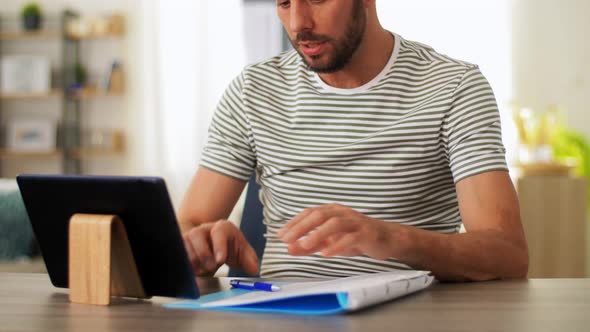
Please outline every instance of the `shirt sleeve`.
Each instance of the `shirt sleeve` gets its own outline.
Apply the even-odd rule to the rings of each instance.
[[[505,150],[502,141],[500,117],[495,97],[490,85],[477,66],[473,66],[464,74],[453,94],[451,106],[443,125],[443,136],[446,142],[446,151],[455,184],[465,178],[485,172],[497,170],[508,170],[505,157]]]
[[[244,107],[242,95],[243,79],[243,74],[233,80],[224,93],[215,111],[209,128],[207,141],[203,150],[200,163],[201,166],[211,170],[240,180],[247,181],[250,177],[256,165],[256,156],[253,148],[251,127],[244,111]]]

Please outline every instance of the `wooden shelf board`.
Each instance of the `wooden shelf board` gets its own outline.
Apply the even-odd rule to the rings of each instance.
[[[20,31],[0,31],[0,40],[6,40],[4,41],[15,40],[26,40],[30,39],[43,40],[53,40],[61,37],[61,32],[58,30],[51,30],[29,31]]]
[[[63,156],[62,152],[58,150],[50,151],[18,151],[12,150],[4,149],[0,151],[0,158],[58,158]]]
[[[124,34],[105,33],[103,34],[96,34],[86,35],[82,36],[68,35],[68,39],[77,41],[88,40],[109,39],[120,39],[124,37]]]
[[[8,41],[13,40],[28,40],[32,39],[39,40],[55,40],[62,37],[62,34],[60,30],[48,30],[30,31],[17,30],[13,31],[0,31],[0,40]],[[122,39],[124,36],[124,34],[105,33],[103,34],[95,34],[83,36],[79,36],[67,35],[68,39],[76,41],[88,40],[109,39]]]
[[[0,93],[0,99],[7,100],[17,100],[38,99],[43,99],[60,98],[63,94],[61,90],[55,89],[47,93]]]
[[[72,157],[80,159],[86,158],[101,157],[112,157],[121,156],[123,153],[123,149],[97,149],[87,148],[78,149],[72,150]]]
[[[110,97],[120,97],[124,95],[125,94],[121,92],[117,93],[101,91],[80,91],[82,92],[78,92],[70,94],[70,98],[82,100],[83,99],[103,98]]]

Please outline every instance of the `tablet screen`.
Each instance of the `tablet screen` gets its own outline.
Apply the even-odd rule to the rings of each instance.
[[[187,298],[197,298],[199,294],[170,199],[163,179],[154,177],[75,176],[71,175],[18,175],[17,181],[37,240],[52,282],[56,287],[68,288],[68,227],[71,216],[77,213],[100,214],[113,214],[118,216],[124,224],[145,292],[149,296],[163,296]]]

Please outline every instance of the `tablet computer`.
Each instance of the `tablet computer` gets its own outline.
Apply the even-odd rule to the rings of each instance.
[[[51,280],[55,287],[68,288],[68,231],[70,217],[77,213],[117,215],[123,222],[142,283],[147,296],[161,296],[187,298],[199,298],[199,293],[164,180],[157,177],[91,176],[63,175],[26,175],[16,176],[23,200]]]

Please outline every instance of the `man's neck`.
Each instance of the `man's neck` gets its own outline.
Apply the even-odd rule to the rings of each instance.
[[[326,74],[319,74],[320,78],[327,84],[335,88],[350,89],[359,87],[369,82],[381,72],[388,62],[393,51],[394,45],[394,35],[378,26],[371,30],[368,26],[363,41],[353,56],[349,64],[341,70],[334,73]]]

